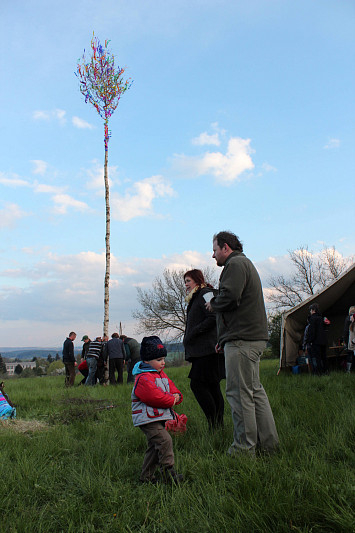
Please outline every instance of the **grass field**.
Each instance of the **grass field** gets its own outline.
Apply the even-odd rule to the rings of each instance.
[[[176,409],[188,415],[188,432],[173,438],[177,470],[185,475],[186,481],[180,486],[140,485],[138,478],[146,446],[144,435],[132,426],[130,408],[131,386],[64,389],[64,377],[50,377],[7,380],[5,389],[17,408],[17,421],[0,423],[1,455],[1,516],[0,529],[2,533],[61,532],[83,533],[100,532],[162,532],[167,533],[250,532],[354,532],[355,484],[355,427],[354,404],[355,374],[335,373],[319,378],[308,375],[276,375],[277,361],[262,361],[261,376],[272,406],[281,442],[280,452],[271,457],[228,457],[225,453],[232,439],[231,417],[227,404],[225,416],[225,429],[212,435],[190,390],[187,367],[169,368],[167,372],[184,394],[184,402]]]

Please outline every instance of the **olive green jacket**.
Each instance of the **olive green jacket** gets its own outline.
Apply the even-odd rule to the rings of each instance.
[[[252,262],[241,252],[234,251],[227,259],[220,277],[218,295],[211,300],[212,309],[216,312],[218,344],[223,347],[226,342],[236,340],[257,341],[268,340],[267,321],[261,282],[257,271]]]

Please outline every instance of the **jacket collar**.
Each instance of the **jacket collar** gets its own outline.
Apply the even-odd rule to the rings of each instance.
[[[245,254],[243,252],[237,251],[233,251],[228,257],[226,260],[225,264],[223,266],[225,267],[233,257],[240,256],[244,256],[245,258]]]

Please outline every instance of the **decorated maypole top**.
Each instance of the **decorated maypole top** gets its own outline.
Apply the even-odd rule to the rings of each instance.
[[[82,58],[78,60],[77,70],[76,75],[79,79],[80,85],[80,91],[85,98],[85,103],[90,102],[104,121],[105,133],[104,137],[105,145],[105,149],[107,152],[109,139],[111,132],[108,128],[109,119],[115,110],[123,93],[130,88],[133,82],[130,77],[124,81],[123,76],[125,69],[115,65],[115,58],[108,48],[109,40],[105,40],[105,45],[103,46],[93,32],[91,43],[92,55],[87,62],[85,55],[85,49]]]

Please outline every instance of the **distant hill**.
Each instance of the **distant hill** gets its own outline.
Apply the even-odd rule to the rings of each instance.
[[[54,359],[57,353],[58,353],[61,358],[62,354],[62,347],[58,348],[10,348],[5,347],[3,348],[0,347],[0,353],[4,358],[11,359],[30,360],[34,357],[46,359],[50,354]],[[75,350],[75,353],[81,353],[81,348]]]
[[[62,357],[62,347],[52,348],[20,347],[22,348],[0,347],[0,353],[4,358],[9,359],[32,360],[34,357],[47,359],[48,355],[51,355],[54,359],[57,353]],[[166,347],[168,352],[184,352],[183,343],[175,342],[177,343],[166,343]],[[81,353],[82,347],[76,348],[75,346],[74,350],[75,354]]]

